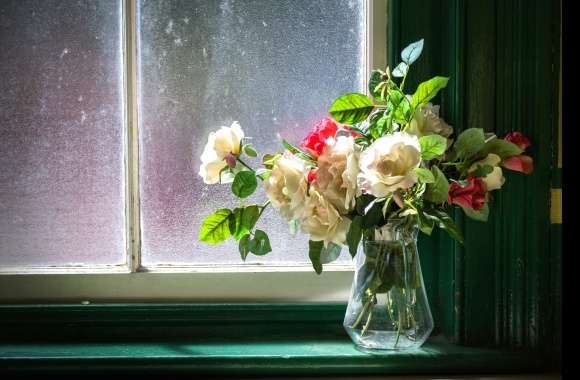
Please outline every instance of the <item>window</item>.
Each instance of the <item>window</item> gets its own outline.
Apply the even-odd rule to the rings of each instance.
[[[5,80],[0,84],[1,154],[0,197],[0,260],[1,281],[20,294],[0,294],[3,299],[49,298],[148,299],[186,298],[289,299],[326,300],[345,299],[351,279],[349,255],[329,268],[322,282],[311,270],[304,237],[291,237],[286,224],[271,210],[263,222],[269,224],[274,252],[242,264],[235,245],[208,246],[196,240],[201,220],[221,202],[232,202],[225,189],[207,188],[197,176],[199,157],[209,131],[238,119],[257,147],[279,149],[277,134],[295,142],[326,112],[333,98],[347,91],[365,91],[369,68],[386,66],[386,0],[311,0],[291,1],[249,0],[171,0],[83,1],[75,3],[12,0],[0,4],[0,69]],[[299,279],[303,289],[284,290],[274,285]]]

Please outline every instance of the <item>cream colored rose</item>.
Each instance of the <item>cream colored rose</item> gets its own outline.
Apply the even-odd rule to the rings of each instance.
[[[268,177],[263,183],[265,192],[273,207],[278,210],[283,217],[289,220],[293,220],[298,219],[302,216],[306,201],[307,181],[307,175],[309,170],[304,161],[295,156],[287,150],[276,162]]]
[[[336,138],[329,138],[326,143],[326,147],[324,151],[318,158],[318,169],[316,175],[315,187],[343,214],[351,210],[354,206],[357,186],[358,164],[359,153],[356,148],[353,136],[339,136]]]
[[[301,231],[310,235],[310,240],[317,241],[324,241],[324,245],[328,246],[329,243],[344,244],[346,240],[346,234],[350,226],[351,221],[347,217],[341,216],[337,209],[322,194],[315,190],[311,189],[308,196],[305,208],[305,212],[301,222]]]
[[[503,185],[505,181],[502,170],[499,166],[501,162],[501,158],[497,155],[493,154],[489,154],[486,158],[476,162],[469,168],[468,173],[472,173],[476,170],[478,166],[485,165],[489,165],[493,167],[493,171],[484,177],[481,178],[486,184],[487,191],[490,191],[500,189]]]
[[[399,189],[406,189],[414,185],[417,181],[417,177],[414,171],[419,165],[421,161],[420,154],[420,146],[417,136],[412,135],[402,132],[396,132],[396,133],[382,137],[373,142],[361,155],[360,160],[360,172],[358,176],[358,184],[363,192],[379,197],[384,197],[389,195]]]
[[[223,126],[218,131],[210,133],[207,143],[201,156],[202,163],[200,167],[199,174],[203,179],[206,184],[213,184],[218,183],[221,170],[228,165],[225,159],[228,154],[238,155],[240,151],[241,142],[244,137],[244,133],[237,121],[234,121],[230,127]]]
[[[428,103],[415,111],[413,118],[405,131],[419,137],[435,134],[448,138],[453,132],[453,128],[439,117],[439,106],[435,106],[430,103]]]

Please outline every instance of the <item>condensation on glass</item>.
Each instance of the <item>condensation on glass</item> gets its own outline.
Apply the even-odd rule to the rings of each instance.
[[[0,8],[0,267],[121,264],[125,261],[123,84],[122,23],[122,1],[1,0]]]
[[[349,0],[235,0],[185,0],[181,1],[139,0],[138,8],[139,119],[142,261],[145,266],[165,263],[182,264],[242,263],[234,240],[219,246],[211,246],[198,241],[199,229],[203,219],[217,208],[237,206],[228,185],[206,186],[198,176],[200,156],[210,132],[237,119],[262,153],[280,150],[278,135],[296,144],[318,120],[325,116],[333,99],[343,92],[362,91],[365,41],[363,1]],[[292,236],[285,222],[270,208],[256,227],[269,232],[273,250],[269,255],[260,257],[250,255],[247,262],[278,264],[309,264],[307,252],[308,243],[304,236]],[[264,202],[263,192],[259,191],[249,202]],[[347,253],[343,252],[343,260],[351,261]]]

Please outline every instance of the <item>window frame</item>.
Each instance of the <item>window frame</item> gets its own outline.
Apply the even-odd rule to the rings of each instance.
[[[140,247],[139,160],[137,83],[137,32],[136,28],[137,0],[123,0],[123,16],[124,94],[125,175],[126,261],[119,265],[99,265],[0,267],[0,283],[3,289],[11,289],[10,292],[0,291],[0,301],[41,299],[68,300],[88,299],[93,300],[112,300],[147,299],[147,293],[151,299],[206,299],[293,301],[343,301],[348,298],[353,268],[352,263],[333,263],[325,265],[325,272],[322,277],[315,275],[310,264],[290,265],[239,264],[219,265],[175,265],[165,264],[146,267],[140,264]],[[387,0],[363,0],[366,43],[364,47],[365,67],[362,86],[368,94],[367,83],[372,68],[385,68],[387,59]],[[159,285],[158,291],[149,292],[148,280],[154,278]],[[273,284],[260,290],[247,285],[262,281]],[[106,286],[97,286],[101,279]],[[279,281],[280,277],[287,277],[286,281]],[[302,288],[295,284],[309,284]],[[287,290],[292,282],[292,291]],[[220,293],[214,289],[224,289]],[[181,289],[190,289],[186,293]]]

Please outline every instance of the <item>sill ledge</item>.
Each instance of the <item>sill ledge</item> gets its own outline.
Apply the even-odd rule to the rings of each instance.
[[[162,371],[204,373],[227,375],[268,375],[311,374],[315,371],[321,374],[359,374],[492,373],[536,372],[545,368],[545,359],[521,352],[513,352],[457,346],[432,339],[420,349],[408,352],[389,352],[378,354],[369,354],[357,350],[348,338],[344,339],[317,341],[312,339],[286,341],[282,340],[243,342],[190,343],[182,341],[74,343],[28,343],[0,344],[0,371],[49,372],[70,372],[78,369],[104,371]]]

